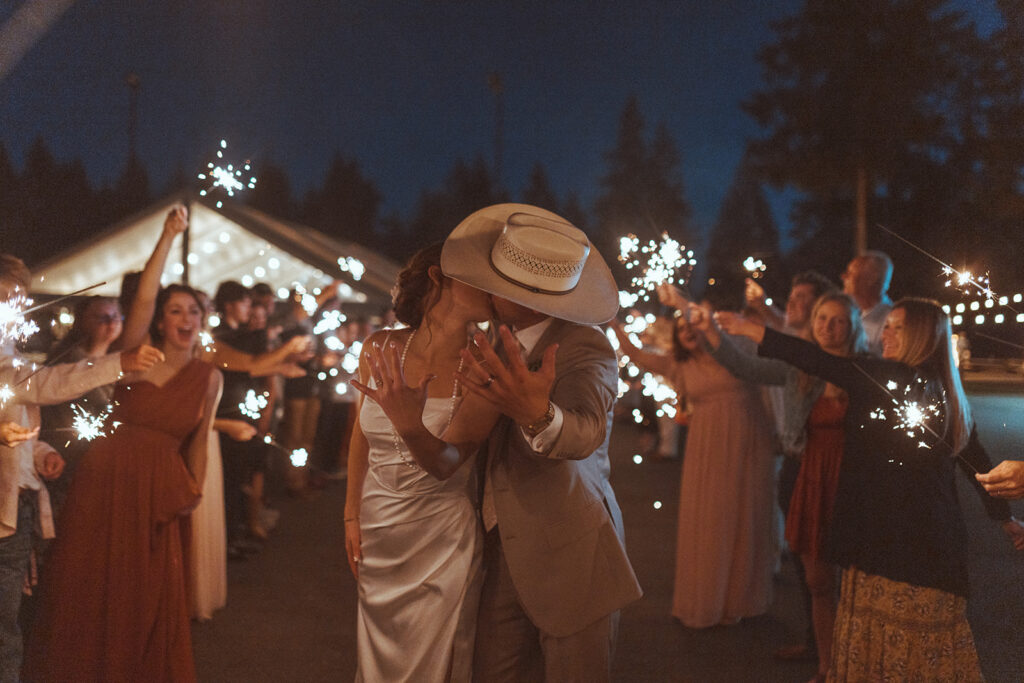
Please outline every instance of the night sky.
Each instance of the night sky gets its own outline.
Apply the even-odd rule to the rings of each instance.
[[[95,185],[113,183],[128,154],[129,91],[124,78],[131,71],[140,77],[138,142],[155,193],[180,169],[192,176],[226,139],[229,159],[268,159],[286,169],[299,196],[321,180],[335,151],[357,160],[383,196],[382,213],[410,217],[421,191],[439,187],[457,159],[494,159],[495,98],[487,84],[488,73],[500,72],[505,88],[503,183],[516,199],[535,163],[542,162],[560,198],[572,190],[589,207],[607,168],[603,156],[615,142],[619,117],[629,95],[636,95],[650,132],[664,122],[679,144],[685,190],[698,227],[711,227],[747,140],[759,131],[738,106],[761,82],[755,51],[772,37],[768,23],[798,10],[799,0],[758,0],[442,2],[323,2],[316,0],[175,0],[167,3],[81,0],[44,36],[0,84],[0,136],[19,169],[30,141],[42,135],[59,160],[81,159]],[[984,29],[996,21],[990,2],[962,2]],[[0,24],[21,3],[0,1]]]

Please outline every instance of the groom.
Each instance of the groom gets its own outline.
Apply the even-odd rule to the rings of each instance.
[[[618,293],[609,269],[583,233],[555,214],[530,205],[502,204],[479,210],[460,223],[445,242],[441,263],[444,275],[490,293],[500,324],[499,335],[504,352],[500,357],[483,335],[477,335],[478,358],[464,352],[466,366],[460,377],[466,389],[489,400],[502,414],[484,449],[487,453],[481,513],[486,531],[484,581],[477,628],[474,681],[609,681],[619,610],[642,595],[624,548],[621,513],[609,482],[608,444],[618,383],[616,355],[598,326],[616,314]]]

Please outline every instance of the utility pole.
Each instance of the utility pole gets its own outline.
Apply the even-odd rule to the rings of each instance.
[[[488,77],[488,84],[495,97],[495,186],[500,189],[503,185],[503,135],[504,103],[504,87],[502,78],[499,72],[491,72]]]
[[[141,85],[141,81],[138,75],[133,72],[129,72],[125,78],[125,82],[129,89],[129,107],[128,133],[129,143],[129,163],[133,162],[137,157],[137,134],[138,112],[138,93]]]

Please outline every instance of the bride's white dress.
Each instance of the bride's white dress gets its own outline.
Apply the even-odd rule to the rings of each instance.
[[[369,468],[364,485],[360,513],[362,561],[359,568],[357,641],[358,655],[357,682],[401,681],[434,682],[450,681],[469,681],[481,578],[482,532],[474,504],[476,480],[472,457],[448,479],[441,482],[415,465],[403,442],[392,430],[391,423],[375,401],[365,399],[360,414],[360,425],[369,445]],[[428,398],[423,415],[423,423],[434,435],[443,432],[456,405],[451,398]]]

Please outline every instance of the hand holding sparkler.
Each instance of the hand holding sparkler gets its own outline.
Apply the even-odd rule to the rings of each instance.
[[[976,478],[990,495],[998,498],[1015,499],[1024,497],[1024,461],[1014,460],[1003,460],[986,474],[975,474]]]
[[[122,371],[126,373],[144,371],[149,369],[159,362],[163,362],[165,358],[164,354],[158,349],[149,345],[143,344],[129,351],[122,352],[121,357],[121,365]]]
[[[171,208],[165,220],[163,228],[165,235],[172,238],[185,232],[188,227],[188,211],[186,207],[180,203]]]
[[[763,287],[751,278],[745,278],[745,285],[744,294],[747,305],[758,309],[762,309],[766,307],[766,295]]]
[[[657,285],[656,290],[659,302],[663,304],[674,308],[678,310],[685,310],[690,301],[680,289],[669,283],[662,283]]]
[[[752,321],[736,313],[725,311],[721,311],[714,314],[714,319],[717,324],[722,330],[731,335],[747,337],[756,343],[760,344],[764,337],[765,327],[758,323]]]
[[[241,420],[225,418],[217,418],[214,423],[214,428],[218,431],[225,434],[234,441],[239,442],[244,442],[249,441],[257,435],[257,430],[253,425],[248,422]]]
[[[22,443],[38,436],[39,431],[39,427],[31,429],[22,426],[15,422],[11,421],[0,424],[0,445],[11,448]]]

